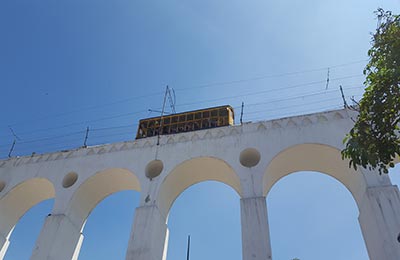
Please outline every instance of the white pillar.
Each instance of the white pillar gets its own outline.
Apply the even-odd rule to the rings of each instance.
[[[9,239],[7,239],[9,238],[1,234],[0,235],[0,260],[2,260],[4,258],[7,251],[8,247],[10,243]]]
[[[391,185],[366,188],[367,190],[360,207],[359,221],[367,248],[369,256],[371,260],[396,260],[400,259],[400,243],[397,238],[400,234],[400,196],[398,187]]]
[[[65,214],[60,214],[58,215],[49,215],[46,219],[44,225],[38,238],[30,260],[66,260],[77,259],[84,235],[81,234],[81,227],[76,226]]]
[[[241,198],[241,217],[242,239],[242,250],[243,260],[265,260],[272,259],[268,221],[266,202],[266,197],[253,197],[251,198]]]
[[[160,260],[165,259],[167,253],[168,229],[166,223],[166,218],[162,216],[157,206],[153,205],[149,206],[144,206],[136,208],[135,213],[134,221],[128,246],[126,257],[127,260]]]

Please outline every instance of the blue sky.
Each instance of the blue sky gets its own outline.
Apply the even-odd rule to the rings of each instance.
[[[166,84],[175,89],[177,98],[177,112],[222,104],[231,104],[238,112],[241,102],[245,102],[244,121],[255,121],[338,108],[343,106],[338,88],[342,84],[348,101],[351,96],[359,99],[363,91],[362,70],[366,63],[370,36],[376,25],[373,11],[380,7],[400,13],[400,0],[307,1],[293,0],[269,1],[192,1],[64,0],[54,1],[2,0],[0,4],[0,107],[3,112],[0,124],[0,158],[6,158],[14,138],[9,128],[10,125],[19,138],[12,155],[49,152],[82,146],[87,125],[91,129],[87,144],[92,145],[133,139],[139,118],[156,115],[147,109],[160,109]],[[367,257],[357,220],[357,209],[349,192],[335,180],[318,173],[297,173],[280,180],[267,197],[274,259],[340,259],[363,260]],[[239,196],[232,190],[221,183],[206,182],[193,186],[183,193],[174,204],[169,218],[170,240],[168,260],[184,259],[187,234],[192,234],[192,259],[241,259]],[[135,208],[138,204],[138,193],[127,191],[115,194],[101,202],[90,216],[84,231],[85,237],[80,259],[123,259]],[[7,259],[28,259],[45,216],[51,211],[52,201],[46,201],[33,208],[23,217],[13,233]],[[330,72],[328,89],[326,85],[328,68]],[[394,182],[400,183],[398,176]]]

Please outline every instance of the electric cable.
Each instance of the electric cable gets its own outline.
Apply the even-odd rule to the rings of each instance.
[[[362,60],[354,61],[351,62],[334,65],[319,68],[315,69],[305,70],[293,72],[284,73],[268,75],[264,75],[250,78],[235,80],[195,85],[191,87],[182,88],[174,89],[177,91],[183,91],[202,88],[241,83],[246,82],[264,79],[288,76],[308,73],[313,72],[323,71],[329,68],[334,68],[343,67],[364,62],[369,61],[366,59]],[[155,92],[150,94],[139,96],[135,96],[114,101],[97,105],[90,106],[77,109],[56,114],[49,115],[29,120],[25,120],[22,122],[16,122],[7,125],[13,126],[22,125],[31,122],[35,122],[51,118],[55,118],[84,111],[87,111],[127,102],[138,99],[152,97],[163,94],[163,92]]]

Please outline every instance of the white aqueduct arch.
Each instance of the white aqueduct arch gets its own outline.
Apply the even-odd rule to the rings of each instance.
[[[44,239],[37,241],[37,248],[41,246],[44,247],[51,245],[53,243],[60,243],[61,250],[55,252],[51,252],[56,258],[69,259],[77,259],[83,240],[83,236],[82,232],[88,217],[94,208],[104,199],[114,193],[125,190],[129,190],[140,191],[140,182],[133,172],[124,168],[109,168],[96,172],[85,179],[78,181],[79,177],[78,173],[72,172],[68,173],[64,178],[62,183],[65,189],[68,189],[76,183],[75,187],[69,199],[66,203],[66,209],[64,214],[52,214],[46,220],[45,226],[50,225],[54,222],[58,223],[59,232],[63,232],[65,235],[63,240],[49,241],[50,235],[46,234],[40,234]],[[44,257],[39,249],[33,252],[33,258],[40,259]],[[74,246],[68,247],[61,247],[65,243],[69,243]],[[75,178],[70,179],[71,173]]]
[[[8,191],[4,192],[4,195],[0,197],[0,215],[1,213],[0,222],[0,260],[4,257],[9,244],[9,239],[15,226],[21,217],[31,208],[37,204],[45,200],[50,199],[55,197],[55,190],[53,185],[47,178],[31,178],[23,181],[10,188]]]
[[[223,183],[229,186],[238,193],[239,197],[241,194],[241,187],[240,180],[233,168],[224,161],[220,159],[211,157],[197,157],[185,161],[176,166],[166,177],[162,183],[159,191],[157,201],[160,211],[166,216],[167,216],[172,205],[182,192],[191,186],[206,181],[215,181]]]
[[[134,173],[126,169],[118,168],[111,168],[96,173],[84,181],[76,190],[68,205],[67,214],[73,222],[79,225],[83,225],[91,212],[97,205],[101,201],[112,194],[120,191],[129,190],[140,191],[140,184],[138,179],[134,174]]]
[[[267,195],[271,188],[282,178],[292,173],[302,171],[310,171],[319,172],[331,176],[345,186],[352,195],[357,204],[361,204],[363,196],[363,192],[367,186],[362,172],[353,170],[349,165],[347,160],[342,160],[340,150],[329,145],[316,143],[306,143],[302,144],[298,144],[285,149],[275,156],[268,165],[263,179],[264,195]]]
[[[233,188],[240,196],[243,260],[267,260],[272,258],[265,198],[272,186],[281,178],[293,172],[302,171],[316,171],[330,175],[343,184],[353,195],[359,210],[359,221],[370,260],[400,260],[400,194],[397,186],[392,185],[388,176],[361,169],[357,171],[348,168],[348,163],[341,160],[342,139],[353,125],[351,118],[355,116],[350,110],[337,110],[319,113],[178,134],[160,137],[159,144],[156,137],[65,151],[0,160],[0,260],[7,249],[9,235],[17,221],[30,207],[43,200],[55,197],[53,211],[46,219],[32,255],[31,260],[54,259],[66,260],[77,259],[83,236],[81,232],[88,215],[99,202],[110,194],[122,190],[135,190],[140,192],[140,204],[136,211],[126,255],[126,260],[165,260],[168,240],[167,215],[174,201],[185,189],[199,182],[210,180],[219,181]]]

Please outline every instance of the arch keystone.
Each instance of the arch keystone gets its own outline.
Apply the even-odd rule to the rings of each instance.
[[[212,138],[212,135],[210,131],[206,131],[206,132],[203,138],[206,139]]]
[[[335,120],[339,120],[344,118],[341,113],[337,112],[336,112],[333,117]]]
[[[189,140],[183,135],[179,137],[178,142],[185,142]]]
[[[191,138],[192,141],[196,141],[200,139],[199,135],[198,135],[195,133]]]
[[[272,129],[279,129],[283,127],[277,122],[273,122],[272,127]]]
[[[290,119],[287,124],[287,127],[296,127],[297,125],[297,123],[291,119]]]
[[[307,117],[302,120],[302,125],[304,126],[308,126],[312,124],[312,120],[311,122],[310,118]]]
[[[327,117],[323,115],[320,115],[316,118],[319,118],[317,120],[319,123],[328,122],[328,121]]]
[[[224,131],[220,130],[219,130],[217,134],[217,137],[220,138],[224,137],[225,135]]]
[[[262,123],[260,123],[257,128],[257,131],[263,131],[267,130],[267,127]]]

